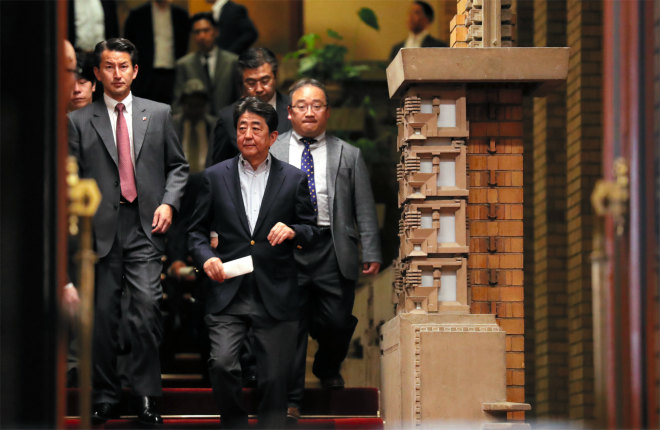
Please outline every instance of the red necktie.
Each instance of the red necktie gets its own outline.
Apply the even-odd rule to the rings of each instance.
[[[127,125],[123,113],[125,106],[121,103],[117,103],[116,108],[118,113],[116,129],[116,133],[119,164],[119,171],[121,190],[122,196],[129,202],[133,202],[137,196],[133,166],[130,149],[130,140]]]

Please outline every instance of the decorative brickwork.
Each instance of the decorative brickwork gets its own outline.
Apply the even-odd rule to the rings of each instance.
[[[545,98],[534,98],[533,164],[533,227],[534,231],[533,244],[534,268],[533,281],[529,284],[534,290],[535,359],[533,365],[535,384],[535,413],[537,417],[550,418],[565,418],[568,407],[568,334],[566,321],[567,315],[567,273],[566,188],[566,89],[563,84]],[[534,3],[534,46],[566,46],[566,2],[542,0]]]
[[[471,292],[471,313],[495,313],[500,326],[506,331],[507,400],[511,402],[524,402],[524,316],[523,293],[523,191],[522,88],[514,86],[480,86],[474,85],[469,88],[467,96],[467,116],[470,123],[470,134],[467,159],[470,188],[468,200],[468,228],[470,236],[470,253],[468,263],[468,275]],[[524,417],[524,412],[512,412],[510,418],[517,419]]]
[[[601,176],[602,114],[602,49],[602,3],[597,1],[567,0],[567,45],[572,48],[569,63],[566,106],[567,116],[567,265],[569,362],[569,419],[590,422],[594,416],[594,391],[591,280],[589,256],[592,250],[594,216],[589,199],[596,180]]]

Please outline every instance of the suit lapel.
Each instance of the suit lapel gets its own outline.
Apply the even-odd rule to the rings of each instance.
[[[334,136],[330,136],[326,134],[327,158],[326,173],[327,171],[327,181],[328,195],[330,203],[330,213],[332,214],[333,209],[332,204],[334,197],[336,181],[341,158],[342,146]]]
[[[265,217],[273,203],[276,200],[286,175],[283,172],[283,166],[280,161],[275,158],[271,157],[271,166],[265,191],[262,200],[257,220],[254,231],[256,233],[264,222]]]
[[[142,104],[139,98],[133,97],[133,108],[132,119],[133,133],[134,155],[137,164],[138,158],[143,145],[150,118]]]
[[[289,161],[289,144],[291,136],[291,131],[287,131],[278,137],[276,143],[272,146],[270,151],[273,156],[279,160],[288,163]]]
[[[108,152],[116,165],[118,165],[118,157],[117,148],[115,143],[109,116],[108,111],[103,98],[101,98],[95,102],[93,106],[93,116],[91,120],[92,125],[100,137]]]
[[[240,188],[240,181],[238,171],[238,156],[236,156],[227,164],[226,169],[228,170],[227,174],[223,175],[228,192],[228,194],[231,198],[238,214],[240,221],[249,237],[250,234],[249,226],[245,210],[245,204],[244,204]]]

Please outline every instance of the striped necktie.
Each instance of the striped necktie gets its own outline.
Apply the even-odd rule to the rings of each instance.
[[[307,174],[308,180],[308,184],[310,192],[310,197],[314,207],[315,213],[318,212],[316,191],[315,187],[314,166],[313,158],[310,149],[310,145],[316,142],[316,139],[303,137],[299,140],[304,146],[301,159],[301,170]]]

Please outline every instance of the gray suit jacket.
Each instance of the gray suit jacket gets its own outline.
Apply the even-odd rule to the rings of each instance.
[[[174,104],[178,107],[180,104],[180,99],[185,83],[190,79],[200,79],[204,84],[210,97],[210,111],[213,116],[217,116],[218,111],[225,106],[230,104],[238,98],[237,82],[238,84],[238,70],[237,66],[238,56],[230,52],[219,49],[216,59],[214,74],[211,78],[212,82],[207,79],[206,74],[202,65],[202,55],[198,52],[190,53],[178,60],[176,64],[176,77],[174,91]]]
[[[362,247],[362,262],[382,262],[380,243],[375,205],[367,169],[359,149],[333,136],[326,134],[327,146],[327,169],[326,169],[329,203],[331,229],[339,267],[342,275],[348,279],[355,280],[359,277],[360,267],[358,241]],[[283,161],[289,162],[289,144],[292,132],[289,131],[279,136],[271,148],[272,155]]]
[[[164,235],[151,235],[153,215],[159,204],[169,204],[177,211],[188,176],[188,166],[172,124],[169,106],[134,96],[132,120],[135,161],[135,176],[141,225],[146,235],[153,243],[158,250],[164,250]],[[119,223],[120,192],[117,149],[104,99],[100,98],[96,102],[68,114],[70,153],[77,158],[80,178],[95,178],[102,195],[101,203],[93,219],[94,238],[96,251],[99,257],[107,255],[113,243]]]

